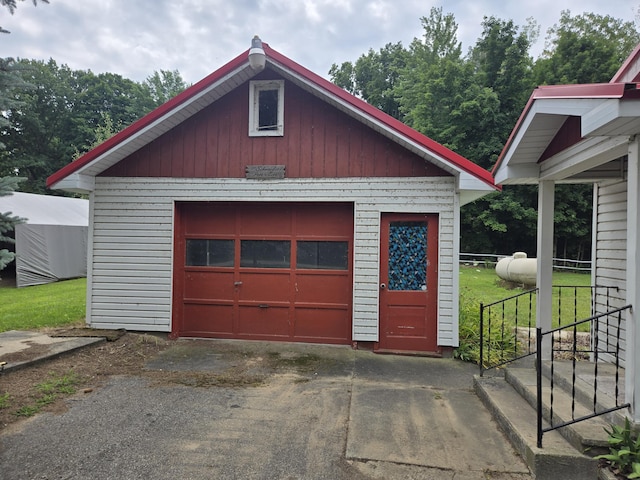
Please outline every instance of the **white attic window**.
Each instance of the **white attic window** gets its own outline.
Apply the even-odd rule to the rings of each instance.
[[[249,92],[249,136],[283,136],[284,130],[284,80],[266,80],[264,81],[251,81]]]

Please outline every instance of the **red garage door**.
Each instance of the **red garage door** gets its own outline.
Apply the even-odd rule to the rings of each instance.
[[[224,202],[197,203],[177,203],[174,275],[174,306],[173,333],[179,336],[283,340],[292,341],[348,344],[351,338],[352,266],[353,205],[349,204],[238,203]]]

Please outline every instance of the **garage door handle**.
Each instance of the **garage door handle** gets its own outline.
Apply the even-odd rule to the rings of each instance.
[[[235,283],[234,281],[234,286],[240,286],[244,283],[241,281],[236,281]]]
[[[270,306],[266,304],[261,304],[260,303],[259,308],[267,308]]]

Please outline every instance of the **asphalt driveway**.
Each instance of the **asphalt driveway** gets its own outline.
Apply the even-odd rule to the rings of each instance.
[[[3,480],[24,479],[435,479],[441,480],[530,479],[529,472],[471,389],[474,366],[453,360],[384,355],[342,347],[252,342],[199,341],[181,340],[146,365],[156,376],[116,377],[90,394],[70,398],[68,411],[59,415],[41,414],[0,435],[0,476]],[[245,381],[213,384],[197,380],[211,373]],[[179,375],[188,372],[190,381],[182,384],[159,379]],[[263,358],[269,358],[271,367],[265,371]]]

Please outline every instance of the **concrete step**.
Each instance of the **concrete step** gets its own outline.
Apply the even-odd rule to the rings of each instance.
[[[616,372],[615,365],[607,363],[598,363],[597,368],[597,386],[596,407],[598,411],[606,410],[625,403],[624,394],[624,379],[625,373],[623,369],[618,372],[617,387],[617,399],[616,395]],[[577,401],[593,410],[594,383],[596,364],[592,362],[576,362],[575,381],[575,396]],[[556,362],[554,364],[554,386],[559,386],[567,392],[571,392],[573,383],[572,362]],[[627,409],[622,409],[602,416],[608,424],[624,425]],[[543,362],[542,369],[544,377],[551,378],[551,367],[550,362]]]
[[[567,440],[579,451],[591,456],[609,453],[607,440],[608,436],[604,429],[609,427],[609,423],[604,417],[596,417],[591,419],[563,427],[557,430]],[[561,424],[593,413],[593,409],[586,406],[577,399],[572,409],[571,394],[566,392],[558,382],[554,380],[553,401],[553,425]],[[505,379],[525,400],[535,411],[537,394],[536,383],[536,372],[530,369],[522,368],[507,368],[505,372]],[[543,416],[547,422],[550,422],[551,414],[551,392],[549,379],[543,376],[542,400],[543,410]],[[548,434],[544,434],[543,445]]]
[[[537,480],[596,480],[598,476],[598,461],[578,451],[561,435],[556,431],[545,433],[543,440],[543,448],[537,448],[537,420],[536,411],[528,403],[506,380],[503,376],[474,376],[474,386],[476,393],[492,414],[509,439],[516,450],[523,458],[531,470]]]

